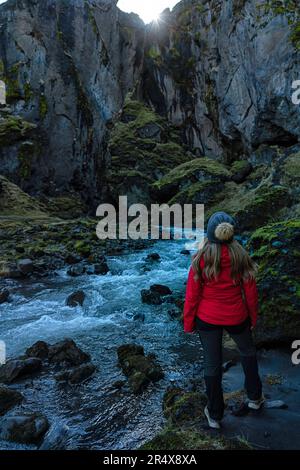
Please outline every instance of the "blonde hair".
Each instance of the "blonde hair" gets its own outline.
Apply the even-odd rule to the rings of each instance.
[[[201,278],[202,274],[200,263],[200,261],[203,255],[204,265],[203,273],[208,280],[217,279],[221,269],[221,244],[208,242],[210,241],[206,237],[202,248],[198,250],[198,251],[194,257],[192,263],[193,268],[196,273],[196,278]],[[233,240],[229,243],[227,243],[229,250],[231,262],[231,276],[234,281],[242,279],[246,280],[255,277],[257,270],[257,265],[251,258],[247,252],[236,240]],[[219,231],[221,234],[230,233],[231,229],[227,227]],[[221,225],[225,226],[225,223],[219,225],[216,230],[216,232]],[[226,224],[226,226],[231,224]]]

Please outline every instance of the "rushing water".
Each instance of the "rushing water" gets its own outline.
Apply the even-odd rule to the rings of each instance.
[[[30,383],[24,382],[17,386],[24,393],[26,400],[20,407],[26,411],[40,411],[47,416],[52,426],[51,434],[46,438],[45,446],[52,447],[56,445],[57,428],[59,435],[62,424],[67,426],[63,444],[64,448],[117,449],[134,449],[155,435],[163,425],[161,404],[164,391],[171,383],[184,384],[189,377],[199,374],[201,357],[197,338],[183,333],[181,322],[171,319],[168,312],[173,306],[166,303],[159,306],[144,305],[141,301],[140,290],[156,283],[169,286],[174,293],[183,292],[191,257],[180,253],[183,248],[190,248],[191,242],[181,240],[157,241],[141,251],[121,256],[108,257],[110,272],[104,276],[86,275],[71,279],[64,270],[58,272],[56,276],[34,282],[6,281],[11,293],[11,301],[0,306],[0,339],[6,341],[8,357],[15,357],[39,339],[52,343],[67,337],[74,339],[83,350],[89,352],[98,370],[88,382],[75,386],[59,385],[46,371]],[[127,386],[119,391],[112,386],[115,381],[124,379],[122,372],[118,367],[116,350],[119,345],[131,342],[144,346],[146,353],[154,352],[165,373],[165,378],[156,384],[152,384],[140,395],[134,396]],[[83,307],[70,308],[65,305],[66,296],[78,289],[83,289],[87,296]],[[145,261],[146,255],[154,251],[160,253],[161,261],[149,263]],[[135,320],[134,315],[144,313],[144,319]],[[0,442],[0,448],[7,448],[8,443]],[[23,447],[9,444],[10,447]]]

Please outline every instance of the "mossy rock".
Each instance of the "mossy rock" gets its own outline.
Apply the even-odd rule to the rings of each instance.
[[[190,197],[194,198],[197,193],[199,194],[209,190],[210,198],[213,192],[214,186],[216,192],[223,188],[222,183],[229,180],[231,175],[228,169],[221,163],[210,158],[203,157],[201,158],[195,158],[174,168],[163,177],[157,181],[152,186],[154,191],[160,200],[169,201],[176,201],[191,202]],[[204,195],[203,200],[206,199]]]
[[[11,182],[3,176],[0,175],[0,183],[2,189],[0,193],[0,216],[6,216],[4,215],[11,216],[34,217],[39,218],[48,217],[47,208],[41,203],[36,199],[30,196],[19,188],[18,186]]]
[[[122,369],[124,374],[128,377],[132,391],[136,394],[140,393],[147,387],[149,383],[158,381],[164,377],[163,371],[159,364],[155,361],[155,357],[150,354],[145,357],[144,350],[141,346],[133,344],[126,344],[119,347],[117,351],[119,364]]]
[[[263,225],[274,218],[282,208],[287,206],[290,202],[288,189],[284,186],[278,185],[265,184],[253,189],[249,189],[246,185],[239,185],[233,182],[225,183],[225,188],[222,192],[218,194],[218,201],[206,211],[206,216],[207,220],[214,212],[220,211],[224,211],[235,217],[240,231],[248,231],[259,227]]]
[[[11,145],[18,141],[23,139],[30,135],[37,127],[35,124],[28,122],[18,116],[14,116],[9,115],[9,116],[4,118],[0,118],[0,146],[3,147]]]
[[[248,450],[252,449],[251,445],[243,438],[227,439],[222,436],[214,436],[206,432],[192,429],[183,429],[179,427],[166,426],[159,434],[148,442],[142,445],[139,449],[144,450],[160,451],[167,450]]]
[[[271,224],[257,229],[250,238],[248,246],[254,259],[259,264],[258,283],[260,298],[260,313],[255,335],[258,344],[273,343],[290,343],[291,340],[299,338],[300,334],[300,295],[299,268],[300,252],[299,248],[300,240],[300,219],[293,219]]]
[[[204,408],[207,402],[206,396],[204,394],[197,392],[185,392],[184,390],[177,388],[171,388],[166,391],[163,400],[163,409],[165,417],[169,419],[174,424],[181,424],[189,422],[200,421],[204,419]]]
[[[168,172],[172,168],[186,161],[190,158],[181,144],[179,132],[167,121],[153,111],[143,103],[127,96],[124,106],[111,131],[108,147],[111,155],[111,162],[106,175],[108,192],[115,200],[119,194],[131,195],[134,202],[151,202],[150,186],[153,182]]]

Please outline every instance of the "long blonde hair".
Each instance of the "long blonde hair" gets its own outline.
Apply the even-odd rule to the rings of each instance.
[[[200,263],[202,256],[204,257],[204,266],[203,273],[208,280],[217,279],[221,269],[221,244],[217,243],[212,243],[205,237],[203,248],[199,249],[193,259],[192,264],[193,268],[196,273],[196,277],[197,279],[201,278],[202,274]],[[229,243],[227,243],[229,250],[231,262],[231,276],[234,281],[242,279],[247,280],[255,277],[257,270],[257,265],[251,258],[247,252],[236,240],[233,240]]]

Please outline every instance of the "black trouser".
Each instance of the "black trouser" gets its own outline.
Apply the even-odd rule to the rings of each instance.
[[[255,345],[252,338],[251,325],[250,319],[248,319],[240,325],[226,326],[212,325],[202,321],[197,316],[196,321],[197,328],[204,351],[204,375],[208,400],[208,409],[211,417],[216,420],[222,419],[224,412],[224,403],[222,385],[222,344],[223,328],[227,331],[238,347],[241,357],[241,361],[245,376],[245,389],[250,400],[258,400],[262,394],[262,384],[259,376]]]

